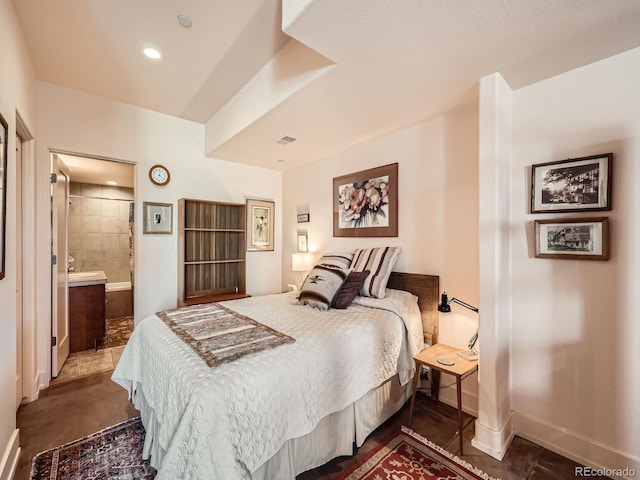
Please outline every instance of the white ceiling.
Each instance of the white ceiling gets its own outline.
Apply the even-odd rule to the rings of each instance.
[[[72,182],[106,185],[107,181],[115,181],[118,187],[134,188],[134,166],[131,164],[95,158],[90,158],[67,154],[58,154],[58,156],[69,169],[69,174]]]
[[[13,0],[39,79],[206,124],[205,155],[282,170],[327,156],[363,139],[414,123],[476,98],[478,79],[499,70],[514,89],[640,45],[640,4],[639,0],[284,0],[234,0]],[[147,45],[155,46],[164,54],[161,61],[146,60],[140,50]],[[187,29],[177,23],[178,14],[190,15],[194,25]],[[285,134],[298,140],[285,146],[273,142]]]

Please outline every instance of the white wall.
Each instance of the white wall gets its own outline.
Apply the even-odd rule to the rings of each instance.
[[[137,320],[163,309],[175,308],[177,299],[177,200],[182,197],[243,203],[246,197],[256,197],[276,200],[275,252],[247,252],[247,290],[251,295],[279,292],[281,284],[281,208],[282,174],[278,172],[204,157],[204,126],[174,117],[112,101],[39,81],[37,86],[40,133],[37,152],[41,178],[45,179],[40,186],[39,219],[40,225],[46,225],[48,212],[48,189],[46,177],[50,149],[124,160],[136,164],[135,199],[136,236],[135,315]],[[174,204],[173,235],[142,235],[142,204],[144,200]],[[171,172],[171,181],[166,187],[156,187],[148,179],[148,168],[157,163],[165,164]],[[40,286],[40,304],[44,310],[48,304],[48,283],[45,279]],[[43,259],[40,265],[41,275],[46,278],[47,268]]]
[[[478,107],[476,103],[437,118],[362,142],[342,152],[296,169],[285,172],[283,202],[283,283],[299,283],[299,273],[291,271],[291,253],[297,251],[297,233],[307,233],[309,248],[317,257],[327,252],[352,252],[355,248],[388,245],[403,247],[395,271],[440,275],[440,289],[473,305],[478,305]],[[332,181],[335,177],[395,162],[399,162],[399,233],[397,238],[355,238],[333,237]],[[455,305],[452,313],[440,316],[440,341],[465,348],[477,325],[476,314]],[[473,376],[464,382],[465,407],[473,412],[476,408],[477,384]],[[296,213],[309,213],[311,221],[307,223],[296,223]],[[455,404],[455,392],[442,391],[442,396]]]
[[[512,391],[517,433],[586,463],[614,468],[633,467],[640,472],[640,424],[637,407],[640,396],[640,306],[638,299],[640,280],[640,256],[637,244],[640,237],[640,58],[639,48],[515,91],[514,96],[514,134],[511,237],[513,274]],[[613,151],[613,210],[603,212],[557,215],[529,214],[530,166],[537,163],[587,156]],[[534,219],[589,216],[608,216],[611,223],[611,258],[607,262],[540,259],[534,258]]]
[[[8,140],[7,198],[5,278],[0,281],[0,323],[2,327],[0,338],[0,427],[0,480],[11,478],[17,460],[19,439],[15,421],[16,401],[16,214],[16,174],[15,151],[16,111],[20,114],[33,134],[35,130],[35,74],[11,3],[3,0],[0,4],[0,44],[3,48],[2,68],[0,70],[0,112],[8,124]],[[25,204],[26,209],[33,208],[33,204]]]

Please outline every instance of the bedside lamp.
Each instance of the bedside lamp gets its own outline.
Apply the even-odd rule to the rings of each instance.
[[[460,305],[479,314],[479,309],[475,307],[455,298],[448,299],[446,292],[444,292],[441,297],[441,302],[438,307],[438,311],[445,313],[451,312],[451,308],[450,304],[453,303]],[[457,355],[466,360],[478,360],[478,351],[474,348],[478,338],[478,331],[477,329],[473,336],[469,339],[468,350],[458,352]]]
[[[309,253],[302,253],[292,253],[292,271],[297,272],[301,272],[301,276],[300,287],[304,279],[304,274],[312,269],[314,265],[314,258],[313,254]]]

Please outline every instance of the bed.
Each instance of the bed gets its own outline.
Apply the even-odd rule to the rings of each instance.
[[[221,303],[223,307],[255,320],[296,340],[211,367],[155,314],[137,324],[112,378],[129,392],[130,399],[140,412],[146,432],[143,456],[158,470],[157,479],[294,479],[297,474],[321,465],[337,456],[353,454],[353,444],[360,446],[371,432],[402,407],[410,395],[414,365],[412,357],[424,347],[424,337],[434,344],[437,340],[437,315],[438,277],[394,272],[388,281],[385,299],[359,297],[345,310],[320,311],[297,303],[293,293],[253,297]]]

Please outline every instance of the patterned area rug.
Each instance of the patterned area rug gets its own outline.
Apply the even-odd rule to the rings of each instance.
[[[156,472],[147,462],[141,459],[145,432],[139,417],[136,417],[76,441],[38,454],[33,458],[30,480],[108,480],[149,480],[155,478]]]
[[[402,427],[402,431],[390,438],[386,443],[375,449],[358,464],[342,476],[340,480],[456,480],[460,479],[469,480],[497,480],[483,472],[419,435],[406,427]]]

